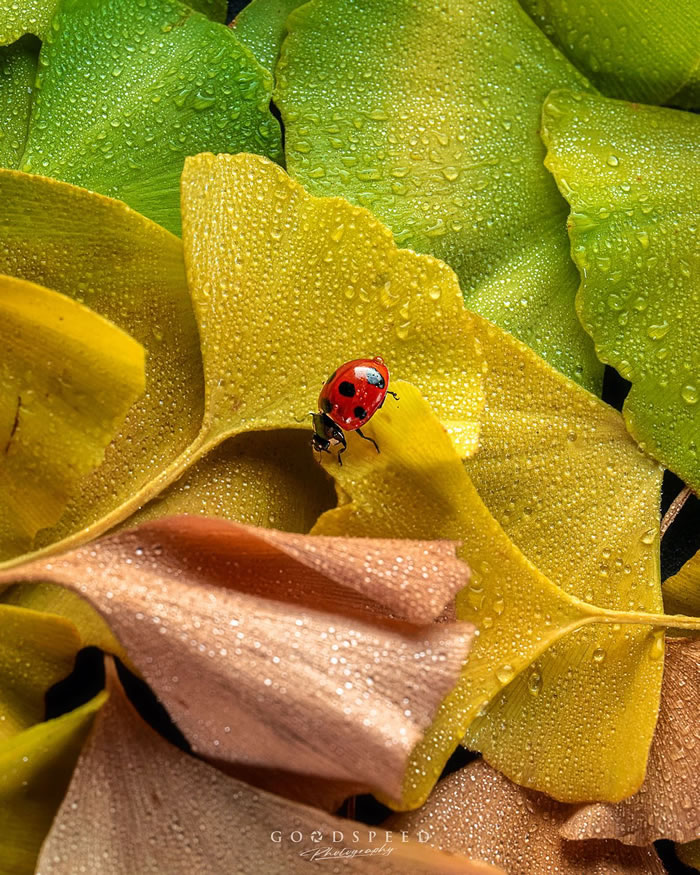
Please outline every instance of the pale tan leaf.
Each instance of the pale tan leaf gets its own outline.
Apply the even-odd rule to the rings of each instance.
[[[71,785],[41,851],[36,875],[74,875],[79,872],[119,875],[134,873],[141,875],[219,875],[223,873],[279,875],[308,871],[310,852],[347,848],[357,855],[342,859],[342,872],[430,875],[497,873],[501,870],[434,850],[415,841],[403,842],[399,834],[391,844],[384,842],[384,832],[352,821],[343,820],[255,789],[222,773],[172,747],[143,722],[125,697],[112,670],[107,669],[111,698],[98,717],[74,773]],[[343,834],[343,840],[333,843],[334,832]],[[370,853],[383,846],[389,853]],[[299,832],[301,842],[289,837]]]
[[[559,836],[558,829],[572,808],[543,794],[520,787],[480,760],[440,781],[425,805],[414,812],[392,817],[386,826],[393,829],[405,829],[415,836],[420,829],[431,834],[430,843],[436,847],[465,855],[501,866],[511,875],[663,875],[664,869],[653,848],[630,848],[614,841],[567,842]]]
[[[176,517],[122,532],[50,561],[35,561],[0,576],[0,582],[37,579],[67,585],[85,597],[106,617],[114,633],[198,753],[225,761],[294,771],[329,780],[352,782],[398,797],[410,754],[432,721],[442,701],[459,680],[474,629],[466,623],[413,623],[388,616],[398,610],[412,618],[432,619],[467,581],[466,567],[455,558],[454,544],[299,536],[198,517]]]

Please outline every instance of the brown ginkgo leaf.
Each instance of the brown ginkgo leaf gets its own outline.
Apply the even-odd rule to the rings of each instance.
[[[155,733],[139,716],[124,695],[113,668],[108,666],[107,676],[110,698],[99,714],[75,770],[72,781],[40,853],[37,875],[72,875],[76,872],[98,872],[102,875],[169,873],[266,873],[270,875],[306,872],[310,860],[342,862],[344,871],[393,875],[410,872],[414,875],[488,875],[502,870],[445,853],[398,834],[386,842],[386,831],[330,816],[313,808],[292,803],[246,785],[179,751]]]
[[[627,844],[647,845],[661,838],[687,843],[700,835],[700,640],[669,640],[667,644],[659,719],[650,751],[645,780],[636,794],[616,804],[598,803],[581,806],[566,820],[561,829],[562,836],[568,839],[615,838]]]
[[[0,583],[39,580],[70,586],[107,618],[113,632],[198,754],[224,762],[292,771],[332,781],[351,782],[398,797],[408,759],[445,697],[458,681],[474,634],[472,624],[432,622],[468,579],[468,567],[456,559],[454,543],[310,537],[249,527],[227,521],[195,517],[174,517],[118,533],[60,557],[29,563],[0,575]]]
[[[664,869],[653,848],[631,848],[614,841],[567,842],[557,833],[572,806],[557,802],[544,794],[518,786],[480,759],[439,782],[425,805],[413,812],[394,816],[385,824],[386,828],[407,830],[413,836],[424,830],[431,836],[430,843],[436,847],[501,866],[511,875],[621,875],[663,875]]]

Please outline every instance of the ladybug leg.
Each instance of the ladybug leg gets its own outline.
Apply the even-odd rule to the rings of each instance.
[[[344,465],[343,464],[341,456],[347,449],[347,445],[343,445],[341,449],[338,451],[337,455],[337,459],[340,466]]]
[[[399,400],[399,396],[394,392],[390,390],[387,390],[387,394],[392,396],[394,399],[398,401]]]
[[[378,454],[380,451],[379,446],[373,438],[369,437],[362,433],[361,429],[357,428],[356,432],[361,438],[367,441],[372,443],[374,446]]]

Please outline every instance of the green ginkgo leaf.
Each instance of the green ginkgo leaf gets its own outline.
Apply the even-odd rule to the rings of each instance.
[[[290,13],[307,0],[251,0],[236,17],[231,25],[240,41],[247,45],[261,64],[270,71],[274,71],[286,31],[286,21]]]
[[[635,0],[579,0],[573,3],[566,0],[520,0],[521,4],[560,50],[607,96],[649,103],[659,103],[693,107],[700,105],[700,17],[696,0],[645,0],[643,7]]]
[[[514,0],[458,0],[454,3],[389,0],[349,4],[343,0],[314,0],[294,11],[287,21],[288,33],[277,69],[276,101],[284,118],[287,167],[291,175],[316,195],[341,195],[368,208],[393,231],[398,244],[441,258],[457,272],[467,306],[519,337],[563,373],[595,392],[600,388],[602,369],[575,313],[574,300],[578,279],[569,255],[565,229],[565,206],[543,165],[544,151],[538,134],[542,101],[553,87],[586,88],[588,84],[547,39]]]
[[[50,287],[79,301],[128,332],[146,348],[146,391],[129,410],[121,432],[108,448],[103,464],[80,482],[80,488],[57,525],[40,533],[37,543],[41,547],[90,526],[135,493],[178,456],[193,440],[201,425],[203,406],[203,376],[198,334],[187,287],[180,240],[118,202],[58,182],[11,171],[0,171],[0,271]]]
[[[103,691],[88,703],[55,719],[39,723],[0,745],[0,875],[33,875],[38,852],[71,780],[72,773],[95,716],[107,699],[107,694]]]
[[[52,18],[60,4],[60,0],[23,0],[16,2],[12,0],[5,0],[0,8],[0,46],[11,43],[27,33],[33,34],[43,39],[49,30]],[[227,6],[226,0],[191,0],[187,5],[193,9],[206,15],[214,21],[223,22],[226,16]]]
[[[27,281],[0,275],[0,557],[6,558],[28,549],[38,531],[57,522],[82,478],[102,463],[105,451],[135,400],[142,394],[145,384],[143,347],[123,331],[85,307],[67,297]]]
[[[658,709],[664,646],[661,635],[625,611],[657,612],[661,606],[658,564],[658,507],[660,479],[659,467],[638,451],[618,413],[559,374],[510,336],[479,319],[474,328],[489,366],[486,379],[487,398],[479,452],[465,462],[471,479],[437,421],[412,387],[400,386],[397,405],[385,405],[364,430],[378,441],[382,452],[352,437],[342,467],[330,459],[325,467],[339,485],[340,506],[322,516],[314,529],[315,534],[452,539],[461,541],[460,553],[472,570],[472,581],[457,598],[457,616],[475,623],[479,631],[465,669],[464,681],[448,699],[415,755],[405,783],[404,807],[421,804],[453,749],[463,737],[495,767],[518,782],[566,801],[625,798],[641,785]],[[610,608],[620,623],[595,624],[587,610],[602,618]],[[620,731],[633,724],[634,733]]]
[[[12,45],[0,47],[0,166],[16,166],[24,152],[32,104],[40,44],[34,37],[27,35]]]
[[[594,339],[599,358],[612,365],[633,384],[623,409],[629,429],[643,447],[698,491],[700,487],[700,255],[697,205],[700,194],[700,178],[697,171],[700,118],[695,114],[610,100],[594,95],[562,91],[551,94],[543,109],[543,137],[548,148],[547,165],[571,206],[569,224],[572,252],[582,277],[577,303],[583,325]]]
[[[127,0],[64,0],[55,16],[41,50],[35,100],[26,148],[18,166],[25,171],[49,176],[120,199],[176,234],[180,230],[179,181],[185,157],[205,150],[258,152],[276,159],[281,157],[280,128],[268,109],[273,80],[226,26],[214,23],[175,0],[151,0],[143,4]]]

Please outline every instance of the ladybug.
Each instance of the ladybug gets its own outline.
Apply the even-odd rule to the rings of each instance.
[[[311,414],[314,432],[312,440],[312,447],[319,452],[330,452],[330,446],[335,443],[341,445],[337,460],[342,465],[341,455],[347,448],[344,431],[356,431],[360,437],[372,443],[379,453],[377,442],[362,433],[361,429],[383,404],[388,393],[398,400],[397,394],[388,390],[389,372],[382,358],[378,356],[372,359],[360,359],[349,361],[334,371],[324,384],[318,399],[319,412]]]

